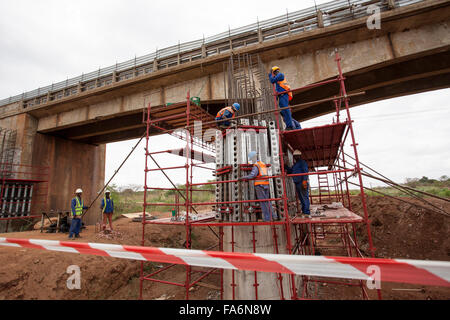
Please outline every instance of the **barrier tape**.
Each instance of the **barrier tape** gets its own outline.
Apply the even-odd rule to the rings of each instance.
[[[32,248],[36,249],[128,259],[144,261],[226,269],[281,273],[311,276],[366,280],[370,280],[450,287],[450,262],[442,261],[433,261],[367,258],[316,256],[273,254],[241,253],[149,247],[96,243],[86,243],[49,240],[0,238],[0,246]]]

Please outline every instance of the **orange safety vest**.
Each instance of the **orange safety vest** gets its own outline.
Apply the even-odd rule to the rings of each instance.
[[[268,176],[268,172],[267,167],[263,162],[259,161],[256,161],[258,162],[254,165],[258,167],[258,175],[254,184],[255,186],[260,185],[269,185],[269,181],[267,177]]]
[[[226,111],[230,111],[228,112],[232,113],[232,118],[235,118],[235,114],[234,110],[231,106],[227,106],[229,107],[226,107],[220,110],[217,114],[216,118],[220,118],[224,116],[225,112]]]
[[[281,80],[283,81],[279,81],[278,84],[280,87],[287,91],[291,90],[290,86],[289,85],[286,80]],[[293,96],[292,92],[288,92],[289,100],[290,102],[293,98]]]

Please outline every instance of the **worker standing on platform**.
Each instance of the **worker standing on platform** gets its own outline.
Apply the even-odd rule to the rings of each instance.
[[[249,153],[248,159],[250,163],[253,163],[253,167],[251,172],[249,175],[239,178],[239,181],[248,180],[255,179],[254,185],[256,194],[258,200],[270,199],[270,191],[267,166],[262,162],[257,159],[257,152],[253,151]],[[263,215],[263,220],[267,222],[272,219],[277,220],[277,214],[273,212],[271,203],[268,201],[259,202],[260,204]]]
[[[109,222],[110,230],[113,231],[112,221],[112,217],[114,212],[114,203],[110,196],[110,192],[111,191],[107,190],[103,199],[102,199],[100,208],[102,209],[103,217],[103,224],[102,229],[105,231],[106,227],[107,219]]]
[[[289,101],[291,101],[293,97],[292,92],[287,92],[287,91],[291,90],[287,82],[283,73],[280,73],[280,69],[278,66],[274,66],[269,74],[269,78],[271,83],[276,85],[276,92],[278,93],[286,92],[287,93],[282,94],[278,95],[278,104],[280,109],[283,108],[289,107]],[[280,111],[286,126],[286,130],[293,130],[302,129],[300,123],[294,119],[292,119],[292,114],[290,108]]]
[[[235,103],[231,106],[229,106],[222,109],[218,112],[215,119],[219,128],[224,129],[228,128],[231,124],[231,122],[229,121],[221,121],[219,120],[231,119],[235,118],[236,114],[240,109],[240,105],[237,103]]]
[[[72,219],[69,234],[69,239],[74,239],[72,235],[75,235],[75,238],[80,238],[80,235],[79,235],[81,227],[82,221],[81,222],[81,217],[83,213],[83,209],[88,209],[88,207],[84,206],[84,203],[82,199],[82,189],[78,188],[75,193],[76,197],[72,199],[71,203],[71,207]]]
[[[307,174],[303,176],[297,176],[293,177],[293,181],[295,184],[298,197],[300,200],[303,214],[310,216],[309,184]],[[294,158],[294,164],[292,168],[288,167],[285,162],[285,167],[288,174],[303,174],[309,172],[308,165],[306,161],[302,159],[302,152],[299,150],[295,150],[293,154]]]

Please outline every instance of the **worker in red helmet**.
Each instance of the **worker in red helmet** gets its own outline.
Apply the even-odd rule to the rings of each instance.
[[[293,95],[290,91],[291,89],[287,82],[284,74],[280,72],[280,68],[278,66],[274,66],[269,74],[269,78],[271,83],[276,85],[276,93],[283,93],[278,95],[278,104],[280,109],[283,108],[289,107],[289,102],[293,99]],[[286,130],[296,130],[301,129],[300,123],[296,120],[292,118],[292,114],[290,108],[280,111],[286,126]]]

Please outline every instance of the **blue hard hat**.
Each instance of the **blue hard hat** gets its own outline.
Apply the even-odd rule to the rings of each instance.
[[[240,104],[236,103],[234,103],[233,106],[236,110],[237,111],[241,110],[240,109]]]
[[[254,151],[253,151],[249,153],[248,156],[249,161],[253,159],[253,158],[257,156],[257,153]]]

